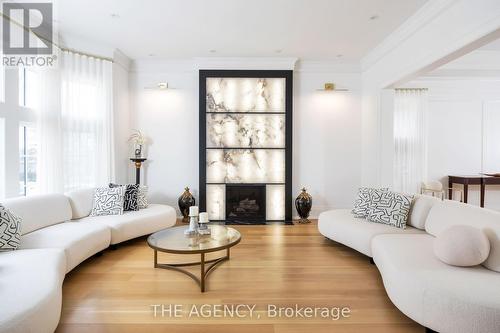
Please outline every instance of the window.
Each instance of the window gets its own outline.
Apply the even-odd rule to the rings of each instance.
[[[21,124],[19,128],[19,159],[20,157],[19,170],[19,194],[24,196],[37,193],[37,157],[38,145],[36,133],[36,127],[32,124]]]
[[[84,187],[94,187],[105,182],[106,178],[101,176],[103,166],[100,159],[105,148],[101,144],[105,140],[103,132],[105,121],[102,102],[102,95],[97,80],[86,78],[76,79],[72,76],[62,81],[62,110],[61,114],[63,159],[62,166],[64,173],[64,191],[69,191]]]
[[[394,97],[393,133],[394,137],[394,171],[393,186],[394,190],[409,193],[418,193],[422,182],[426,181],[427,175],[427,122],[428,94],[426,89],[396,89]]]
[[[40,75],[35,69],[29,68],[19,67],[19,105],[28,108],[33,109],[37,107],[39,103],[40,93]]]

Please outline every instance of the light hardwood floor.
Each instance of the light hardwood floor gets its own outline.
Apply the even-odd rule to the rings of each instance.
[[[326,239],[317,232],[316,221],[309,225],[233,226],[242,233],[242,241],[231,251],[231,260],[220,265],[208,278],[206,293],[200,293],[198,285],[188,277],[178,272],[153,268],[153,251],[147,246],[145,237],[120,245],[117,250],[107,250],[102,256],[89,259],[66,276],[63,288],[63,312],[57,332],[236,332],[277,332],[347,332],[351,333],[366,332],[424,332],[424,328],[403,315],[390,301],[385,293],[379,273],[375,266],[370,264],[368,258],[346,247]],[[337,320],[319,318],[302,318],[292,319],[266,318],[265,313],[268,303],[282,306],[347,307],[351,308],[351,317]],[[240,304],[255,304],[262,318],[242,319],[234,318],[187,318],[191,304]],[[181,318],[153,316],[153,304],[181,304],[185,312]],[[159,259],[170,260],[190,260],[196,257],[162,254]],[[198,269],[192,269],[198,275]]]

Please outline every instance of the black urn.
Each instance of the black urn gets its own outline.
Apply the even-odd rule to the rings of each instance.
[[[301,192],[295,200],[295,206],[297,211],[300,218],[299,223],[311,223],[308,219],[312,206],[312,197],[309,193],[308,195],[306,188],[302,188]]]
[[[190,193],[189,188],[190,187],[186,187],[185,190],[179,198],[178,201],[179,208],[183,216],[183,221],[187,221],[188,219],[189,211],[189,207],[194,206],[195,204],[195,200],[194,196]]]

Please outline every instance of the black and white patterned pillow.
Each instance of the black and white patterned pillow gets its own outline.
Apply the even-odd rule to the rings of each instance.
[[[0,203],[0,251],[6,251],[15,250],[19,247],[20,243],[21,223],[21,218],[15,215],[2,205]]]
[[[414,196],[388,191],[390,192],[382,192],[379,198],[371,209],[368,218],[369,221],[390,225],[399,228],[405,229]]]
[[[122,186],[125,187],[124,202],[124,211],[135,211],[139,210],[138,201],[139,184],[132,184],[122,185],[111,183],[109,185],[110,188],[114,188]]]
[[[120,186],[115,188],[96,188],[94,194],[93,207],[90,215],[93,216],[118,215],[122,215],[124,207],[124,199],[125,187]]]
[[[139,209],[143,209],[148,207],[148,201],[147,197],[148,191],[148,186],[142,185],[140,185],[139,188],[138,196],[137,200]]]
[[[382,194],[387,192],[389,188],[384,188],[382,189],[373,189],[369,191],[370,198],[370,202],[367,210],[367,214],[364,218],[368,218],[375,207],[380,200],[382,196]]]
[[[374,188],[360,187],[358,193],[358,195],[355,201],[353,210],[351,211],[354,217],[361,218],[365,218],[369,216],[369,213],[374,201],[379,197],[381,192],[385,192],[388,191],[388,188],[384,188],[378,189]]]

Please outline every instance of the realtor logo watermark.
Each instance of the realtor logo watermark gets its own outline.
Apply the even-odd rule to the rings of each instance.
[[[21,66],[53,66],[56,58],[53,52],[54,37],[53,12],[53,4],[41,2],[35,3],[6,2],[2,4],[3,17],[2,46],[3,53],[2,62],[4,66],[14,67]]]

